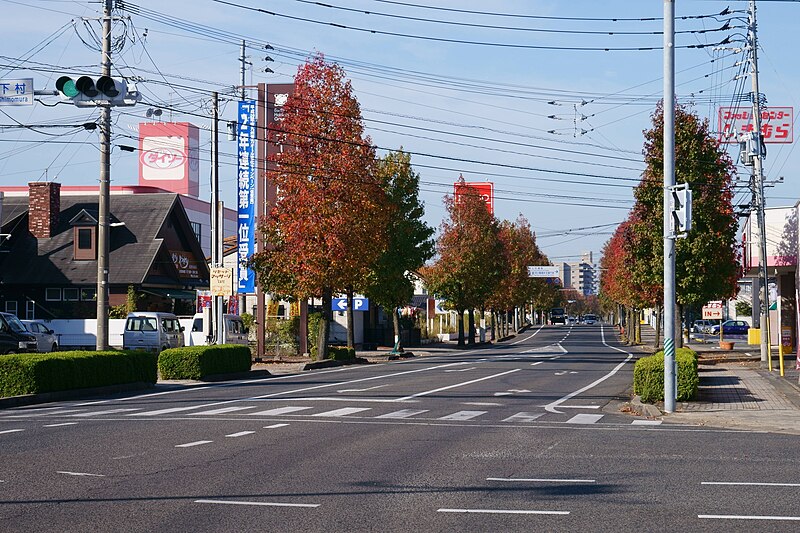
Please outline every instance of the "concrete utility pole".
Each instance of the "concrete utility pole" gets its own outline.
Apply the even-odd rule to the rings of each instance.
[[[221,266],[221,253],[223,234],[221,225],[219,191],[219,101],[217,92],[212,92],[211,155],[212,178],[210,215],[211,219],[211,260],[212,268],[217,268]],[[224,327],[224,305],[222,296],[213,296],[213,328],[215,343],[219,345],[223,344],[222,328]]]
[[[664,241],[663,248],[664,320],[664,406],[666,413],[674,412],[677,393],[675,346],[675,315],[676,301],[675,278],[675,237],[669,229],[672,221],[671,204],[671,187],[675,185],[675,96],[674,73],[674,0],[664,0],[663,37],[664,75],[663,124],[663,231]]]
[[[96,350],[107,350],[109,345],[108,322],[109,286],[108,288],[110,239],[109,230],[110,175],[111,131],[111,102],[100,104],[100,118],[99,122],[100,136],[100,169],[98,199],[97,280],[96,310]],[[112,0],[105,0],[102,25],[103,31],[101,69],[104,76],[111,76],[111,66]]]
[[[246,100],[247,96],[246,79],[245,81],[246,73],[246,67],[248,63],[246,60],[246,41],[242,39],[241,48],[241,54],[240,58],[241,66],[240,80],[241,84],[241,100]]]
[[[761,359],[762,363],[767,363],[770,370],[772,369],[769,315],[769,295],[767,263],[765,208],[763,165],[762,152],[760,95],[758,82],[756,4],[755,0],[750,0],[749,9],[748,32],[748,44],[751,54],[752,111],[753,117],[753,129],[752,133],[754,183],[756,192],[757,221],[760,235],[759,252],[759,271],[761,278],[760,283],[762,293],[760,311],[760,339]]]

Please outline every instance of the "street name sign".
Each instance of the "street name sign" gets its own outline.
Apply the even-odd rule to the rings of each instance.
[[[559,278],[559,267],[546,265],[544,266],[527,266],[528,273],[528,277],[539,278]]]

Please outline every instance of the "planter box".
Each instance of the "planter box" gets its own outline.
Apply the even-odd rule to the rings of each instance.
[[[730,341],[720,340],[719,343],[720,349],[725,350],[729,350],[727,351],[733,350],[734,345],[734,341]]]

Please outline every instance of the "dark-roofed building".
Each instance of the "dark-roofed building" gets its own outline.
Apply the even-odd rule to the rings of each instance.
[[[98,194],[61,196],[58,182],[30,183],[29,197],[6,197],[3,201],[1,233],[9,235],[0,245],[0,309],[17,314],[20,318],[95,318],[96,309]],[[109,306],[125,304],[129,286],[142,296],[138,308],[181,313],[194,313],[195,288],[208,288],[209,272],[202,250],[178,195],[173,192],[111,196],[110,206]]]

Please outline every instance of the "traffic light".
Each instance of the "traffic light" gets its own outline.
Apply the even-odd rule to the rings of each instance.
[[[140,100],[140,94],[133,87],[129,88],[128,84],[124,79],[105,76],[94,77],[90,76],[81,76],[75,79],[69,76],[62,76],[57,79],[56,88],[63,100],[71,101],[78,107],[95,107],[99,105],[122,106],[133,106]]]
[[[672,217],[671,237],[686,237],[692,226],[692,219],[691,215],[692,207],[692,192],[686,183],[669,187],[671,198],[670,205]]]

